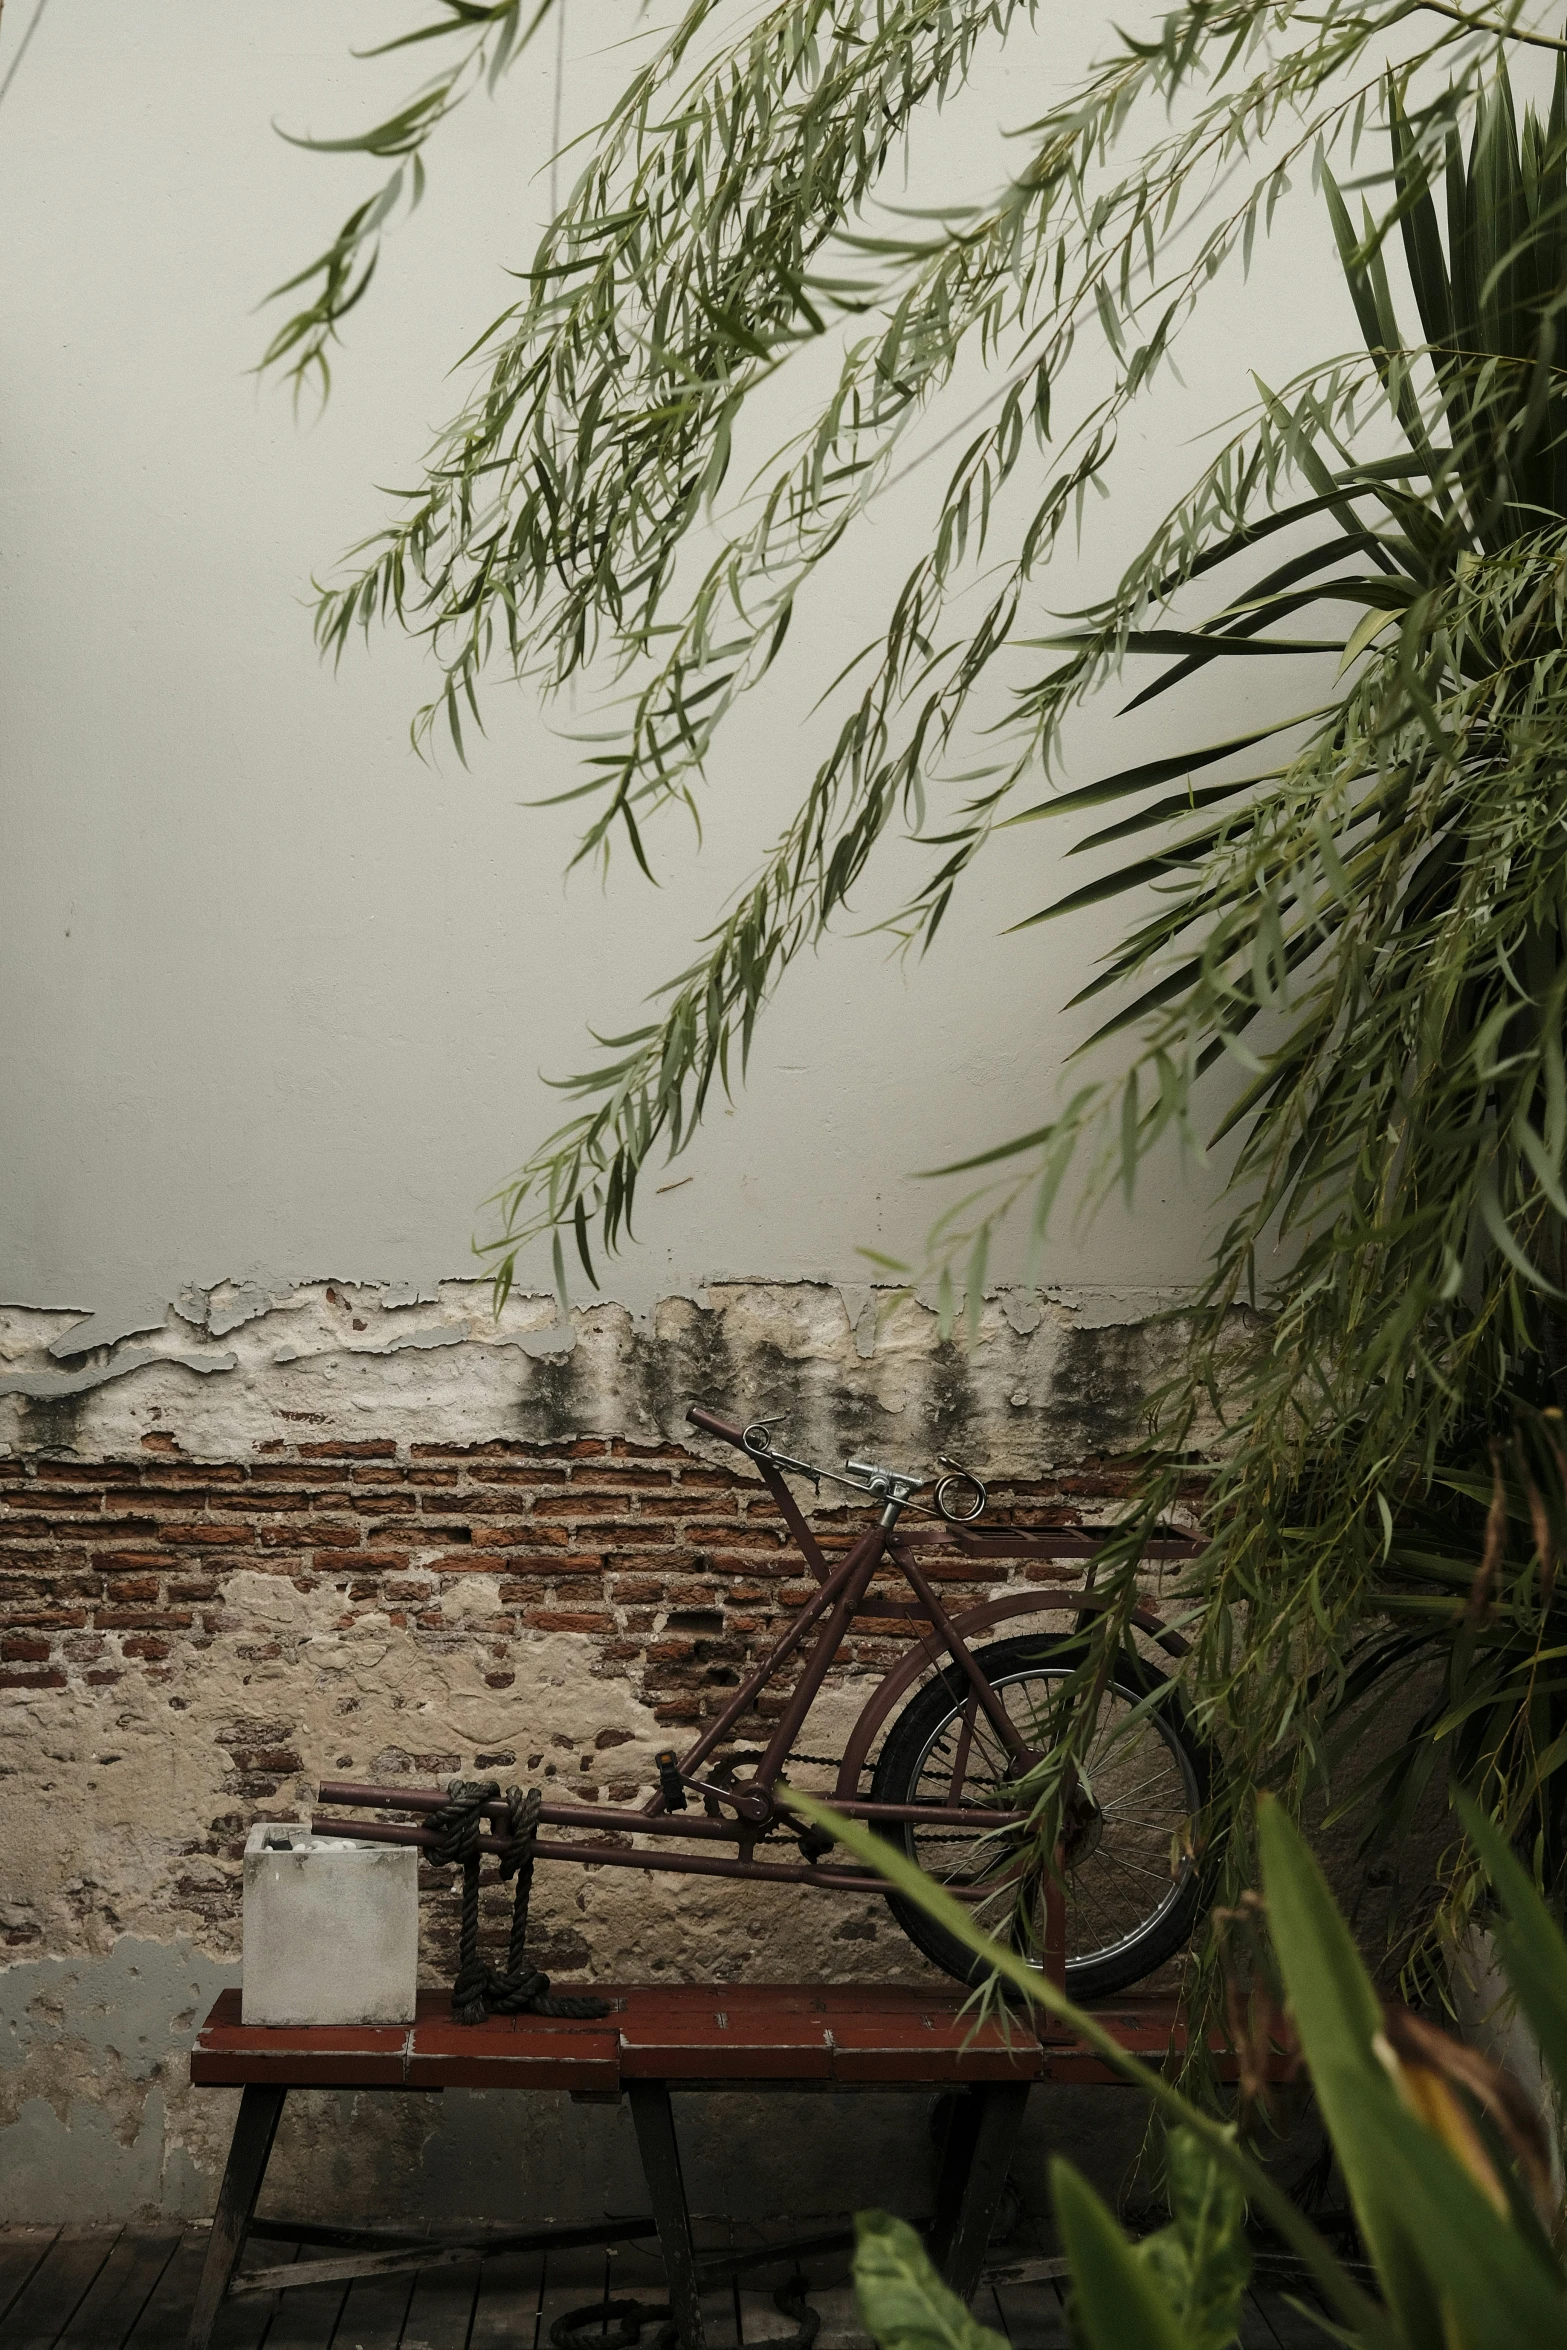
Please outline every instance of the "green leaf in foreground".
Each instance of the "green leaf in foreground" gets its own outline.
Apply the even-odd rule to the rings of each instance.
[[[1003,2338],[976,2321],[960,2298],[941,2279],[912,2226],[885,2212],[870,2210],[857,2213],[854,2279],[858,2306],[866,2328],[883,2350],[1007,2350]]]
[[[1421,2117],[1418,2090],[1383,2034],[1381,2005],[1306,1841],[1276,1801],[1264,1799],[1258,1806],[1258,1835],[1270,1932],[1319,2103],[1369,2251],[1402,2333],[1410,2343],[1458,2341],[1468,2350],[1516,2350],[1519,2344],[1562,2339],[1567,2315],[1560,2276],[1495,2206],[1477,2181]]]
[[[1246,2202],[1231,2174],[1190,2130],[1178,2127],[1167,2133],[1164,2174],[1172,2212],[1172,2224],[1142,2239],[1134,2248],[1137,2261],[1177,2317],[1187,2350],[1222,2350],[1237,2334],[1252,2263],[1246,2236]]]
[[[1150,2268],[1141,2261],[1104,2204],[1071,2165],[1057,2158],[1051,2165],[1052,2195],[1063,2245],[1071,2265],[1076,2313],[1093,2350],[1189,2350],[1208,2338],[1182,2327]]]
[[[1144,2093],[1169,2122],[1184,2126],[1233,2177],[1241,2193],[1300,2258],[1340,2320],[1354,2332],[1363,2350],[1395,2350],[1396,2336],[1384,2313],[1368,2298],[1265,2170],[1237,2142],[1231,2128],[1195,2106],[1159,2073],[1127,2052],[1094,2013],[1080,2008],[1026,1960],[985,1933],[968,1909],[873,1829],[792,1788],[788,1790],[790,1810],[830,1833],[858,1862],[877,1873],[981,1957],[1010,1991],[1068,2024],[1074,2034]]]

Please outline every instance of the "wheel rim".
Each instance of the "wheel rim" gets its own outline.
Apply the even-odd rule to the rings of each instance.
[[[1189,1755],[1158,1709],[1127,1725],[1140,1699],[1114,1686],[1106,1694],[1083,1763],[1101,1823],[1065,1872],[1066,1956],[1070,1968],[1114,1962],[1158,1930],[1187,1895],[1195,1871],[1182,1832],[1200,1803],[1200,1787]],[[1013,1769],[993,1729],[965,1693],[933,1729],[920,1750],[908,1788],[914,1803],[994,1802]],[[1006,1848],[961,1830],[911,1825],[907,1832],[908,1852],[928,1873],[950,1884],[994,1876]],[[1067,1669],[1030,1666],[988,1675],[991,1686],[1029,1743],[1041,1744]],[[995,1903],[979,1908],[982,1921],[1011,1939],[1011,1895],[998,1888]],[[1040,1965],[1043,1914],[1034,1919],[1030,1963]]]

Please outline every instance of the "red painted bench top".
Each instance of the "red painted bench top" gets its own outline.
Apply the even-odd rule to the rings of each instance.
[[[846,2088],[921,2087],[1004,2080],[1112,2082],[1121,2079],[1104,2060],[1043,2017],[976,2024],[959,1995],[893,1986],[647,1984],[595,1987],[615,2003],[609,2016],[595,2020],[495,2016],[472,2028],[454,2023],[447,1992],[420,1992],[413,2026],[347,2027],[245,2027],[238,1989],[222,1992],[198,2037],[190,2063],[193,2084],[221,2086],[550,2089],[609,2097],[637,2078],[700,2088],[739,2083]],[[1173,2000],[1127,2000],[1094,2010],[1123,2046],[1157,2064],[1183,2035]],[[1234,2071],[1216,2042],[1221,2071]]]

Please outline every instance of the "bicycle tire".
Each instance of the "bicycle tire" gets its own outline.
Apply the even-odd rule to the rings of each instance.
[[[1154,1899],[1156,1838],[1210,1802],[1218,1766],[1211,1747],[1194,1730],[1175,1689],[1117,1740],[1117,1725],[1170,1679],[1132,1653],[1122,1653],[1106,1689],[1107,1729],[1100,1727],[1083,1760],[1091,1779],[1100,1755],[1108,1794],[1094,1848],[1067,1869],[1066,1989],[1077,2001],[1111,1997],[1146,1977],[1184,1945],[1204,1899],[1203,1871],[1187,1856],[1173,1872],[1164,1846],[1165,1885]],[[925,1683],[892,1720],[873,1775],[872,1801],[905,1804],[951,1800],[943,1739],[955,1753],[972,1686],[954,1663]],[[1010,1711],[1037,1702],[1040,1684],[1061,1683],[1083,1659],[1082,1635],[1019,1635],[972,1652],[974,1660]],[[901,1894],[888,1897],[896,1922],[928,1959],[963,1983],[982,1980],[987,1969],[962,1942]],[[963,1847],[974,1848],[964,1831],[921,1830],[916,1822],[889,1826],[882,1833],[927,1869],[943,1845],[957,1846],[948,1875],[961,1871]],[[1124,1775],[1140,1755],[1149,1765],[1149,1828],[1133,1822],[1115,1788],[1139,1785]],[[972,1732],[964,1756],[981,1747],[980,1761],[964,1792],[994,1789],[1006,1777],[998,1740],[988,1757]],[[1116,1914],[1107,1889],[1125,1883],[1133,1888]],[[1134,1915],[1143,1880],[1149,1883],[1146,1915]],[[1103,1856],[1096,1883],[1087,1874]]]

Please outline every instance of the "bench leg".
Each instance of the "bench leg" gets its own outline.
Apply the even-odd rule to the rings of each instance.
[[[285,2101],[286,2088],[252,2085],[245,2087],[225,2169],[188,2333],[186,2350],[208,2350],[213,2328],[244,2245]]]
[[[706,2350],[696,2260],[669,2091],[662,2081],[635,2081],[627,2084],[632,2115],[661,2251],[679,2350]]]
[[[991,2230],[1026,2109],[1030,2084],[1023,2082],[985,2082],[957,2098],[942,2157],[930,2241],[931,2258],[953,2291],[967,2301],[977,2285]]]

